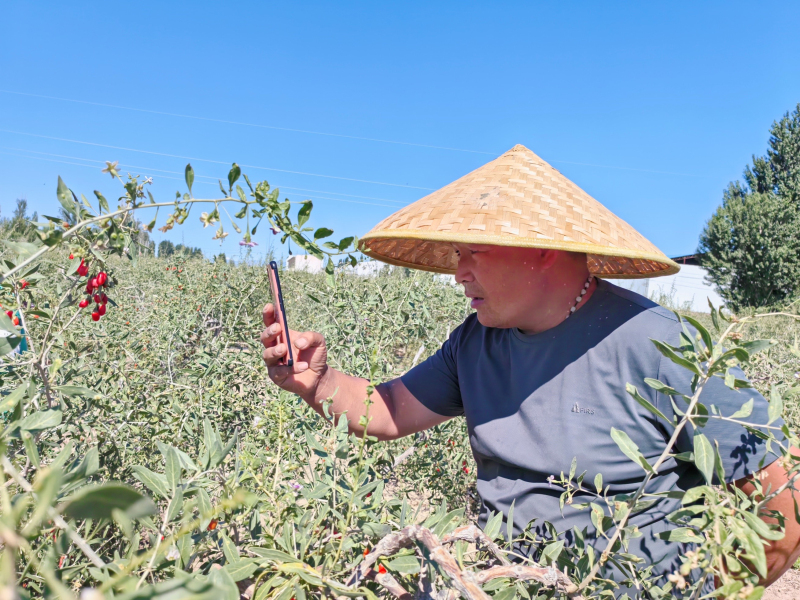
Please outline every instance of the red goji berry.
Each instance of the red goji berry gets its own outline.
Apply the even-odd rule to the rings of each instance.
[[[6,313],[6,314],[10,319],[13,315],[13,312],[11,310],[7,310]]]
[[[216,519],[212,519],[209,523],[207,529],[210,531],[212,531],[216,529],[218,522]]]
[[[386,568],[382,565],[379,565],[378,570],[379,573],[382,574],[388,573],[387,572]]]
[[[89,285],[93,288],[97,288],[98,286],[96,277],[95,277],[90,280]]]
[[[69,260],[73,260],[74,259],[74,255],[71,253],[69,256]]]
[[[13,322],[14,325],[17,326],[18,326],[20,322],[19,319],[20,318],[14,317]]]
[[[93,300],[98,304],[102,303],[101,302],[101,298],[100,294],[96,293],[95,293],[93,297]]]
[[[369,549],[367,548],[365,548],[363,553],[363,557],[364,556],[366,557],[369,553]]]
[[[88,298],[83,300],[79,302],[79,307],[81,308],[85,308],[88,306],[89,302]]]
[[[101,304],[97,307],[97,311],[101,317],[102,316],[105,315],[106,311],[106,306],[105,304]]]
[[[464,467],[464,470],[463,468],[464,473],[468,474],[469,472],[469,471],[468,467]]]
[[[97,312],[92,312],[91,316],[92,320],[96,322],[99,321],[100,317],[100,314]]]
[[[25,280],[21,280],[20,283],[22,289],[26,288],[28,286],[28,282]]]
[[[104,272],[100,272],[97,276],[97,281],[99,286],[104,286],[107,280],[107,276]]]

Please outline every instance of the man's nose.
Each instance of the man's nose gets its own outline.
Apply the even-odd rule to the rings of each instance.
[[[455,277],[456,283],[462,284],[463,283],[472,282],[474,278],[467,264],[468,262],[463,256],[459,258],[456,270]]]

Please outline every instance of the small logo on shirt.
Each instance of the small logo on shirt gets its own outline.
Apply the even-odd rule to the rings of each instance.
[[[592,409],[579,407],[579,404],[576,402],[572,408],[571,411],[573,413],[580,413],[585,414],[592,415],[596,412]]]

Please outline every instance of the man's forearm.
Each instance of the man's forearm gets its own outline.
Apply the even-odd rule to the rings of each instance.
[[[346,413],[351,431],[358,434],[363,433],[364,429],[360,424],[361,417],[368,414],[369,418],[367,433],[382,439],[393,439],[397,436],[391,414],[391,397],[388,386],[384,384],[373,390],[370,399],[372,403],[367,409],[366,402],[369,380],[348,375],[328,366],[317,388],[313,398],[303,398],[319,414],[324,416],[323,404],[327,399],[331,402],[329,410],[337,420],[339,416]]]

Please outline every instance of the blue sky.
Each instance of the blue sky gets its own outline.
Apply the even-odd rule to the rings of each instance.
[[[91,198],[94,189],[116,198],[120,185],[99,171],[104,160],[120,160],[124,170],[153,176],[155,198],[168,201],[182,185],[183,168],[189,156],[197,175],[225,179],[230,162],[238,161],[253,181],[266,179],[291,200],[315,199],[311,225],[331,227],[338,235],[362,234],[391,212],[454,180],[519,143],[528,146],[672,256],[692,252],[728,181],[738,179],[752,155],[765,153],[769,125],[800,102],[800,5],[792,2],[615,3],[471,2],[347,3],[197,2],[35,3],[8,0],[0,6],[0,214],[9,216],[17,197],[27,197],[31,210],[55,214],[57,175],[75,191]],[[195,217],[167,235],[170,240],[200,246],[209,256],[221,250],[236,257],[240,250],[233,233],[221,247]],[[213,197],[218,189],[197,180],[195,196]],[[256,237],[262,251],[273,241],[265,228]]]

